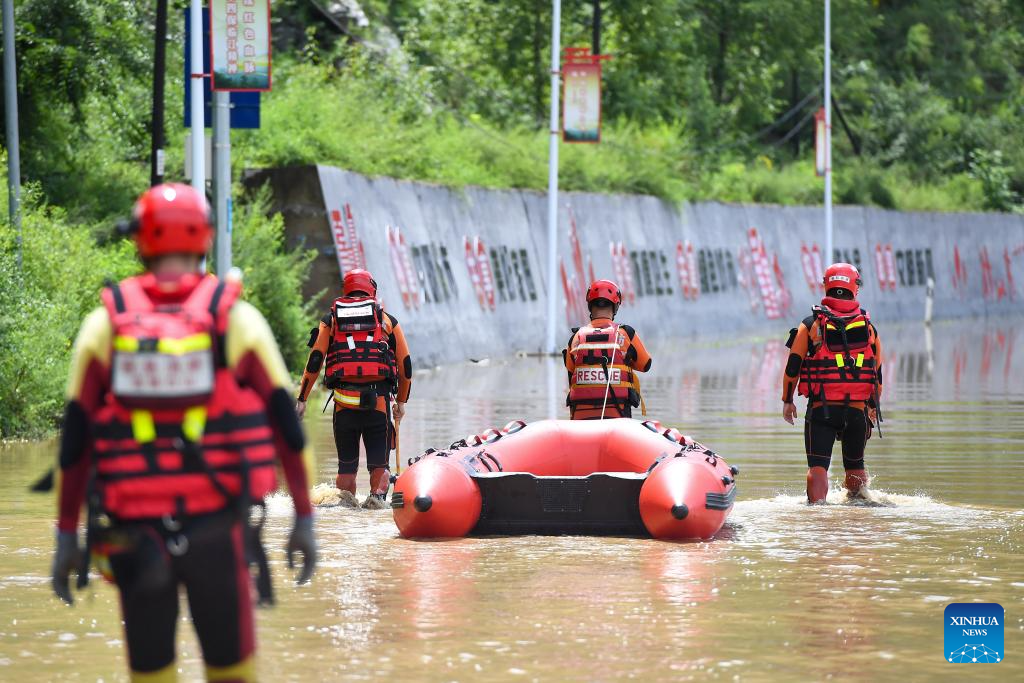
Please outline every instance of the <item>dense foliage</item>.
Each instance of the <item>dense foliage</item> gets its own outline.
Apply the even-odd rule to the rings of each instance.
[[[569,148],[563,172],[568,188],[652,192],[670,197],[792,202],[819,201],[813,177],[802,170],[812,155],[811,116],[821,104],[823,2],[815,0],[566,0],[563,4],[562,45],[594,45],[613,57],[605,66],[603,108],[608,135],[600,150]],[[839,201],[908,208],[1016,210],[1024,193],[1024,4],[1013,0],[832,0],[834,94],[837,107],[834,136]],[[308,42],[292,51],[318,70],[304,88],[326,102],[313,103],[324,128],[345,141],[350,125],[358,131],[359,148],[374,150],[401,135],[419,144],[401,160],[386,153],[360,160],[358,151],[328,153],[325,160],[408,177],[437,174],[446,182],[461,183],[467,175],[484,184],[517,184],[542,187],[547,104],[551,3],[544,0],[369,0],[362,5],[366,18],[336,26],[305,15]],[[276,147],[270,128],[260,134],[257,159],[293,158]],[[284,87],[270,98],[269,107],[295,113],[301,101]],[[516,170],[496,179],[486,157],[517,157]],[[295,0],[277,4],[284,15],[307,4]],[[353,41],[362,47],[359,57],[339,46]],[[381,116],[350,117],[349,111],[377,113]],[[301,127],[318,131],[311,116]]]
[[[30,191],[26,195],[22,224],[22,265],[17,264],[16,233],[7,222],[0,223],[0,407],[0,438],[18,435],[39,435],[52,428],[62,409],[72,342],[85,315],[99,304],[98,292],[107,278],[118,279],[133,274],[139,267],[130,244],[123,241],[100,248],[90,232],[72,224],[64,210],[42,204],[36,192]],[[1,206],[6,216],[7,206],[5,192]],[[6,176],[0,173],[0,181],[6,182]]]
[[[308,268],[316,254],[315,250],[286,250],[284,244],[284,220],[279,213],[268,218],[268,198],[262,193],[236,213],[233,226],[235,248],[233,254],[234,262],[243,272],[243,294],[267,319],[289,368],[298,371],[304,366],[308,351],[306,344],[310,327],[316,322],[317,316],[313,309],[314,300],[303,302],[301,292],[307,278]]]

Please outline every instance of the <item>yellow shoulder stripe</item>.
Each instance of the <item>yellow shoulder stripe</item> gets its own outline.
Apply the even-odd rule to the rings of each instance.
[[[91,360],[95,359],[105,366],[109,366],[110,362],[112,326],[109,316],[105,308],[99,307],[91,312],[84,320],[74,344],[68,384],[66,392],[67,399],[76,399],[80,394],[85,373]]]
[[[273,384],[290,390],[290,378],[279,349],[268,323],[257,309],[245,301],[237,301],[229,312],[228,325],[226,336],[226,359],[229,367],[235,368],[246,352],[252,352],[256,354]]]

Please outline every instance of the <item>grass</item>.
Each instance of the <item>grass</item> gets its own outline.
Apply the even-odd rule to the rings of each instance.
[[[430,99],[411,76],[396,77],[386,66],[372,64],[355,50],[341,67],[280,59],[276,66],[274,91],[264,96],[261,129],[234,132],[235,168],[323,163],[370,175],[424,181],[455,187],[522,188],[544,191],[547,186],[548,135],[542,130],[518,128],[499,129],[479,119],[458,117],[448,108]],[[562,144],[560,148],[560,187],[565,190],[652,195],[672,201],[708,200],[788,205],[814,205],[822,203],[823,180],[815,175],[811,160],[778,164],[764,155],[749,161],[702,153],[700,145],[679,126],[666,124],[642,128],[623,122],[605,123],[601,144]],[[903,210],[980,211],[986,207],[981,182],[963,173],[925,184],[915,179],[909,170],[898,166],[883,169],[852,157],[837,164],[835,172],[835,199],[838,204],[870,205]]]

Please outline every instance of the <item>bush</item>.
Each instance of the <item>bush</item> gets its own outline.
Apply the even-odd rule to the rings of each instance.
[[[545,131],[508,125],[499,129],[475,114],[462,118],[432,100],[423,78],[399,63],[369,56],[365,50],[355,47],[344,49],[337,67],[328,62],[301,62],[285,55],[275,62],[275,89],[265,97],[261,130],[236,132],[235,149],[243,167],[311,163],[334,165],[361,173],[452,185],[546,190],[548,136]],[[649,194],[673,201],[706,200],[791,205],[821,205],[824,179],[815,176],[809,148],[805,160],[787,161],[787,154],[775,149],[776,160],[762,155],[753,160],[736,148],[695,140],[692,126],[685,122],[636,124],[622,118],[604,123],[601,144],[560,145],[560,187],[564,190]],[[971,176],[961,173],[925,177],[899,164],[885,166],[885,156],[857,158],[843,150],[843,138],[836,138],[835,202],[907,210],[971,211],[1010,206],[1016,196],[1007,193],[1010,176],[1000,158],[977,156]]]
[[[16,231],[7,220],[0,221],[0,438],[46,435],[57,426],[62,411],[72,345],[84,317],[100,304],[99,294],[106,279],[117,281],[141,270],[130,240],[114,239],[101,244],[93,236],[109,233],[107,225],[73,225],[63,210],[43,204],[39,193],[28,187],[22,208],[23,262],[20,271],[17,264]],[[309,304],[303,304],[301,292],[314,251],[286,251],[283,246],[283,221],[280,215],[265,217],[266,199],[258,196],[255,202],[238,210],[235,234],[236,260],[245,275],[244,296],[267,317],[290,370],[297,372],[305,361],[305,343],[310,320],[316,318]],[[4,218],[7,214],[6,201],[0,201]]]
[[[62,210],[42,205],[37,192],[27,191],[24,198],[22,221],[23,237],[23,262],[20,271],[17,266],[15,229],[6,220],[0,223],[0,438],[44,434],[55,427],[62,411],[71,347],[84,316],[99,304],[99,294],[105,279],[120,279],[137,271],[139,267],[131,244],[121,239],[105,247],[98,246],[89,227],[72,225]]]
[[[234,264],[243,271],[243,298],[253,304],[267,319],[281,350],[287,366],[293,373],[300,372],[306,361],[308,333],[311,321],[318,317],[312,306],[320,296],[304,303],[301,290],[308,277],[309,267],[316,255],[315,250],[286,250],[284,246],[284,223],[281,214],[267,216],[268,199],[265,191],[257,195],[254,200],[237,211],[233,228]]]
[[[837,173],[835,179],[835,201],[840,204],[853,205],[871,205],[891,209],[897,206],[895,197],[887,184],[887,177],[881,170],[858,161],[843,167],[842,172]]]

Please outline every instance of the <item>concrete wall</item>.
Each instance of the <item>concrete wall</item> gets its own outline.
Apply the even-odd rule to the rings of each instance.
[[[307,293],[337,292],[341,268],[364,264],[376,276],[385,305],[402,323],[418,361],[435,363],[539,350],[543,343],[547,295],[558,296],[562,339],[586,319],[580,300],[591,273],[618,281],[627,297],[618,318],[635,326],[645,338],[749,334],[755,332],[781,336],[819,300],[822,239],[822,208],[728,205],[713,203],[674,205],[651,197],[570,193],[560,194],[559,254],[568,278],[549,284],[546,269],[546,197],[541,193],[518,190],[452,189],[386,178],[371,178],[331,167],[307,166],[254,172],[246,178],[250,186],[270,182],[275,206],[285,216],[289,244],[316,248],[319,252]],[[1024,217],[998,214],[906,213],[859,207],[837,207],[835,214],[835,258],[859,265],[864,281],[860,300],[883,330],[887,320],[922,319],[927,277],[935,280],[935,317],[1024,313]],[[473,247],[483,243],[491,276],[466,258],[466,241]],[[340,259],[331,231],[340,228]]]

